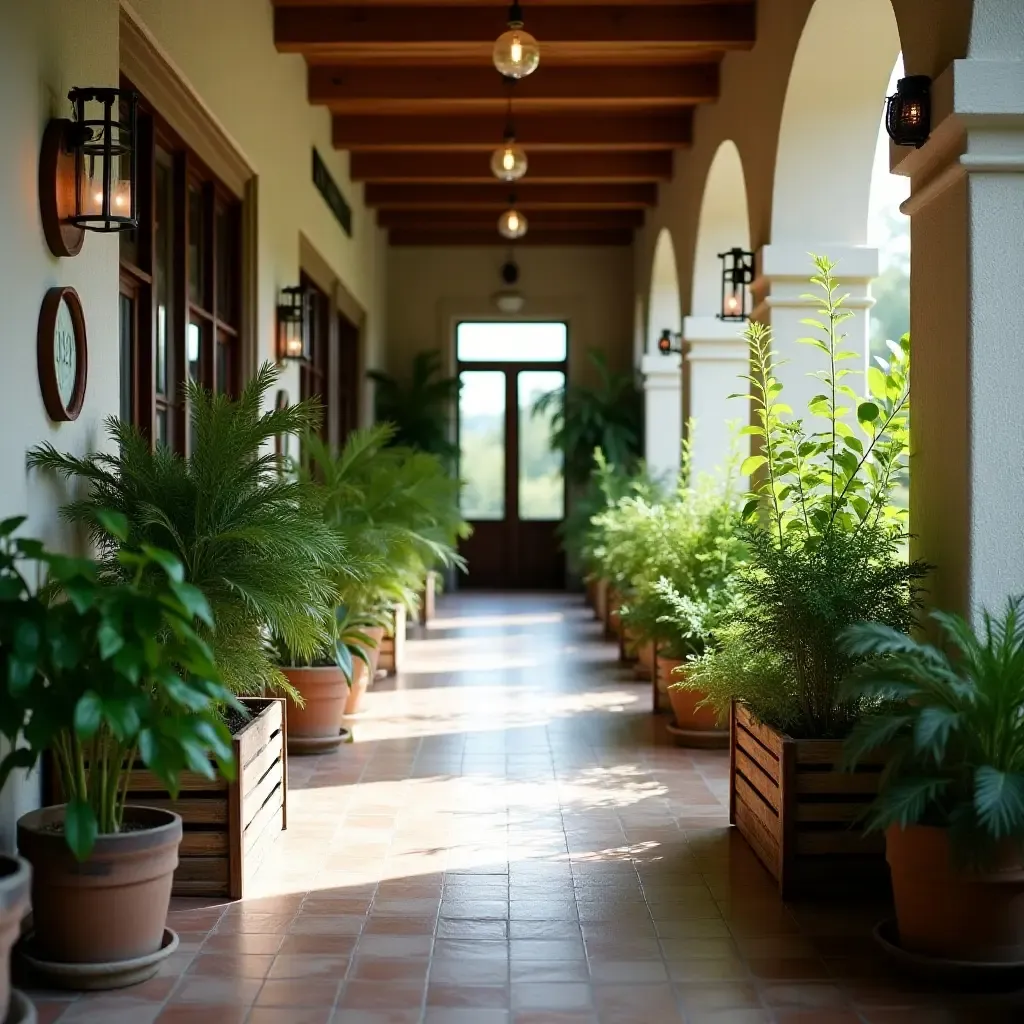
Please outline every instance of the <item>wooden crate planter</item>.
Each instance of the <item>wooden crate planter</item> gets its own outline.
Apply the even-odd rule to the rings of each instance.
[[[775,879],[784,898],[802,894],[839,895],[884,889],[888,883],[888,871],[884,856],[884,838],[879,834],[863,836],[862,816],[877,794],[885,757],[876,756],[849,773],[836,769],[843,748],[840,740],[796,740],[760,723],[743,704],[735,703],[732,709],[730,727],[730,820]]]
[[[389,675],[399,672],[404,662],[407,616],[405,605],[396,605],[394,612],[394,625],[385,635],[380,646],[380,655],[378,661],[378,671],[383,671]]]
[[[254,716],[232,737],[237,770],[234,781],[211,780],[190,771],[182,774],[179,798],[172,801],[156,777],[143,768],[133,770],[128,787],[128,803],[171,810],[182,816],[184,833],[172,890],[173,895],[242,898],[247,884],[282,830],[287,827],[287,790],[286,711],[284,698],[243,698]],[[55,772],[49,771],[48,795],[50,804],[61,802],[60,786]]]

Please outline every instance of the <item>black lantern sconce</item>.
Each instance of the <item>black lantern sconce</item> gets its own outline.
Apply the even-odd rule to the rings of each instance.
[[[136,150],[137,94],[131,90],[111,88],[75,88],[67,94],[73,108],[73,119],[53,119],[44,133],[39,172],[40,200],[44,233],[51,251],[58,256],[74,256],[81,250],[86,230],[108,233],[135,229],[137,225],[137,159]]]
[[[931,77],[924,75],[903,77],[897,82],[897,92],[887,98],[885,116],[886,130],[891,139],[899,146],[913,146],[919,149],[928,140],[931,127]]]
[[[290,362],[307,363],[310,357],[310,342],[313,296],[311,291],[302,285],[283,288],[277,310],[277,351],[279,364]]]
[[[682,343],[682,336],[681,332],[673,333],[670,329],[666,328],[662,330],[657,344],[659,352],[663,355],[682,354],[683,350]]]
[[[725,252],[717,254],[722,264],[722,295],[721,310],[717,317],[724,321],[742,322],[748,319],[751,311],[749,307],[750,294],[749,290],[754,278],[754,253],[735,247]]]

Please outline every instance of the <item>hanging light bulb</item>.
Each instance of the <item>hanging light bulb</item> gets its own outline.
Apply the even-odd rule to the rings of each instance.
[[[492,54],[494,66],[505,78],[520,79],[532,74],[538,66],[540,57],[539,47],[535,38],[524,30],[521,7],[518,2],[514,2],[509,9],[508,30],[497,39],[494,45]]]
[[[503,145],[494,151],[491,158],[491,170],[495,177],[502,181],[509,182],[518,180],[526,173],[528,166],[527,156],[523,148],[516,143],[514,136],[507,133]]]
[[[502,213],[498,220],[498,231],[504,237],[511,240],[519,239],[526,234],[528,226],[526,217],[516,209],[514,195],[510,199],[511,207]]]

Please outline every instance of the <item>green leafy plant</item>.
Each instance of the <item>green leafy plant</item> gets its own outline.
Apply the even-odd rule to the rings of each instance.
[[[744,461],[742,472],[755,474],[739,532],[749,550],[749,563],[736,574],[736,602],[718,631],[720,646],[705,656],[688,675],[688,683],[709,693],[711,702],[722,709],[733,699],[744,700],[764,722],[804,738],[844,736],[864,711],[863,701],[844,698],[839,685],[857,662],[836,640],[844,628],[858,621],[877,621],[904,633],[911,627],[927,565],[902,558],[905,513],[890,502],[895,482],[906,463],[909,398],[909,337],[892,347],[891,358],[867,372],[870,399],[860,400],[847,380],[853,372],[844,365],[856,355],[843,348],[842,324],[849,318],[829,260],[815,257],[820,315],[806,321],[817,333],[800,341],[815,347],[825,358],[826,368],[814,374],[823,390],[809,402],[810,421],[794,419],[784,402],[770,327],[751,322],[746,332],[751,354],[750,392],[742,397],[753,402],[756,423],[743,431],[756,437],[762,450]]]
[[[566,480],[577,485],[586,484],[593,468],[592,453],[601,448],[609,463],[628,473],[636,470],[643,448],[643,397],[633,373],[618,374],[611,371],[603,354],[591,350],[589,358],[597,378],[596,387],[575,384],[551,391],[537,399],[533,408],[535,414],[551,417],[551,449],[564,454]]]
[[[1024,842],[1024,597],[1014,597],[999,618],[984,612],[979,633],[962,617],[937,611],[930,612],[952,654],[878,623],[855,624],[840,637],[846,655],[862,662],[843,687],[847,700],[869,702],[872,710],[857,723],[846,743],[846,756],[852,767],[868,752],[884,749],[888,758],[882,786],[867,823],[870,830],[922,823],[950,829],[955,852],[965,859],[984,859],[1000,841]]]
[[[213,779],[217,770],[229,778],[234,774],[231,740],[218,712],[227,705],[243,711],[219,678],[211,650],[196,627],[213,628],[213,614],[201,591],[185,581],[183,566],[173,554],[147,545],[132,548],[125,517],[98,509],[97,524],[123,543],[115,555],[122,579],[111,581],[94,561],[48,552],[39,541],[13,536],[24,519],[8,519],[0,524],[0,732],[12,748],[0,763],[0,790],[14,768],[33,768],[44,750],[52,751],[67,801],[63,830],[70,848],[79,861],[88,858],[98,835],[120,832],[127,794],[128,771],[138,757],[175,799],[182,771],[189,770]],[[34,593],[22,568],[33,562],[46,568],[47,584]]]
[[[203,591],[212,609],[217,631],[203,625],[201,632],[211,645],[222,679],[237,694],[262,694],[267,687],[292,693],[264,639],[273,633],[302,657],[311,657],[331,642],[336,579],[359,569],[324,520],[321,491],[314,483],[282,475],[271,447],[275,436],[307,432],[319,421],[319,407],[314,400],[261,412],[278,374],[266,363],[236,400],[212,393],[190,381],[184,391],[191,413],[192,454],[186,458],[159,445],[154,448],[134,427],[112,418],[106,422],[116,446],[116,454],[97,453],[80,458],[60,453],[48,443],[29,452],[29,466],[45,469],[87,485],[87,495],[63,508],[65,519],[85,525],[99,549],[105,573],[116,580],[126,578],[119,556],[122,547],[150,546],[171,551],[183,564],[186,580]],[[100,508],[121,512],[128,524],[127,540],[113,534],[95,516]]]
[[[394,425],[390,443],[439,456],[447,466],[453,465],[458,456],[458,448],[449,435],[461,385],[458,377],[442,377],[443,357],[439,350],[417,352],[412,361],[410,378],[407,383],[381,371],[369,371],[368,376],[375,384],[375,415],[379,422]]]

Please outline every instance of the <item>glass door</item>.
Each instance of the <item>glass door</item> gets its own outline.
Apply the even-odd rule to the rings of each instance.
[[[460,384],[459,419],[460,474],[464,482],[461,500],[462,515],[474,525],[474,535],[461,545],[470,569],[464,585],[497,589],[562,589],[565,570],[557,530],[565,515],[565,489],[561,454],[551,450],[553,404],[538,401],[546,395],[564,388],[567,347],[567,325],[559,323],[460,323],[457,340]]]

